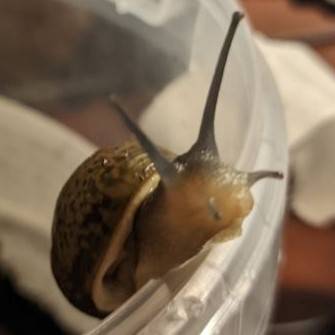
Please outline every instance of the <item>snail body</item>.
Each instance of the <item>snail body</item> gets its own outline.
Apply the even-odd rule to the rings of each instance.
[[[254,202],[249,188],[257,181],[265,177],[282,178],[280,173],[271,171],[245,172],[239,171],[220,161],[214,134],[215,109],[226,61],[233,37],[242,15],[234,12],[224,45],[221,51],[207,99],[198,138],[187,152],[178,156],[155,146],[128,116],[116,100],[112,99],[114,109],[137,138],[117,148],[100,149],[77,168],[63,187],[57,201],[54,217],[52,236],[51,263],[53,273],[60,288],[69,301],[84,312],[97,316],[103,316],[116,309],[150,279],[160,277],[198,253],[209,240],[223,241],[237,236],[241,229],[241,223],[252,209]]]

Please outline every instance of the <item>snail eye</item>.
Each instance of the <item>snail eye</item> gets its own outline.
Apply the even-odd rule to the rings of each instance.
[[[209,213],[212,218],[217,221],[222,219],[222,215],[217,208],[215,203],[215,199],[214,197],[210,197],[208,201],[208,205]]]

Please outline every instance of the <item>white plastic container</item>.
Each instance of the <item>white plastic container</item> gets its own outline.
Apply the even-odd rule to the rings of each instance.
[[[286,181],[264,180],[254,187],[255,207],[244,223],[242,236],[236,240],[215,246],[207,253],[200,255],[181,268],[168,274],[163,278],[150,282],[117,311],[100,323],[73,311],[61,295],[52,279],[48,263],[52,212],[58,192],[68,175],[81,160],[92,152],[93,146],[51,121],[4,100],[0,106],[0,157],[8,164],[0,169],[0,214],[8,224],[0,226],[4,246],[2,257],[18,275],[20,287],[51,308],[60,319],[73,328],[90,330],[89,334],[236,334],[264,334],[271,310],[280,248],[280,230],[286,195]],[[158,143],[177,153],[187,149],[195,138],[199,126],[201,114],[213,69],[233,11],[238,8],[228,0],[207,0],[185,5],[175,13],[153,23],[153,18],[147,20],[142,11],[137,17],[136,7],[126,15],[107,1],[80,1],[97,14],[146,41],[160,52],[168,54],[164,77],[170,79],[157,91],[152,103],[141,115],[140,124],[149,136]],[[287,172],[287,150],[281,105],[270,73],[253,42],[246,19],[241,25],[233,43],[219,100],[216,122],[216,134],[222,159],[244,170],[271,169]],[[28,264],[12,246],[19,240],[30,246],[32,254],[41,256],[30,259],[35,275],[21,264]],[[36,189],[36,178],[44,183],[44,188]],[[13,166],[26,167],[13,174]],[[41,241],[42,247],[32,243],[33,239]],[[163,68],[157,68],[155,73],[158,78]],[[29,234],[22,230],[22,221],[25,229],[29,226]],[[48,134],[49,141],[45,142],[44,134]],[[141,85],[139,75],[135,84]]]

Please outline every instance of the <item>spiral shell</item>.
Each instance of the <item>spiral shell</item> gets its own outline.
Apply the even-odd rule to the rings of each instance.
[[[99,150],[81,164],[74,172],[64,186],[57,200],[53,223],[51,259],[53,273],[61,289],[74,305],[91,314],[98,314],[92,294],[94,280],[107,281],[110,286],[110,290],[122,280],[122,288],[117,288],[117,294],[114,295],[115,305],[119,305],[123,300],[127,299],[134,289],[130,273],[135,262],[133,238],[130,233],[132,229],[133,217],[136,210],[143,201],[157,186],[159,179],[153,164],[147,155],[134,140],[114,149],[108,148]],[[108,253],[109,260],[105,261]]]

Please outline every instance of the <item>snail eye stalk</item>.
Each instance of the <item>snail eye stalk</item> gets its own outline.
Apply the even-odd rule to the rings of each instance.
[[[282,179],[283,179],[284,176],[282,172],[275,171],[261,170],[262,171],[249,172],[248,175],[248,183],[250,187],[256,183],[258,181],[265,178]]]
[[[177,175],[177,171],[173,163],[172,163],[162,156],[158,149],[155,145],[135,123],[131,119],[128,115],[126,110],[122,106],[114,95],[112,95],[109,100],[111,104],[115,109],[118,114],[128,128],[136,137],[145,151],[153,162],[163,182],[167,184],[175,180]]]
[[[227,60],[234,36],[240,21],[243,17],[243,14],[239,12],[234,12],[226,37],[217,62],[213,78],[211,82],[203,114],[198,137],[196,141],[189,151],[181,156],[180,157],[182,161],[187,161],[197,159],[201,152],[207,152],[215,157],[219,156],[215,138],[214,127],[215,115],[218,98],[221,85]]]

